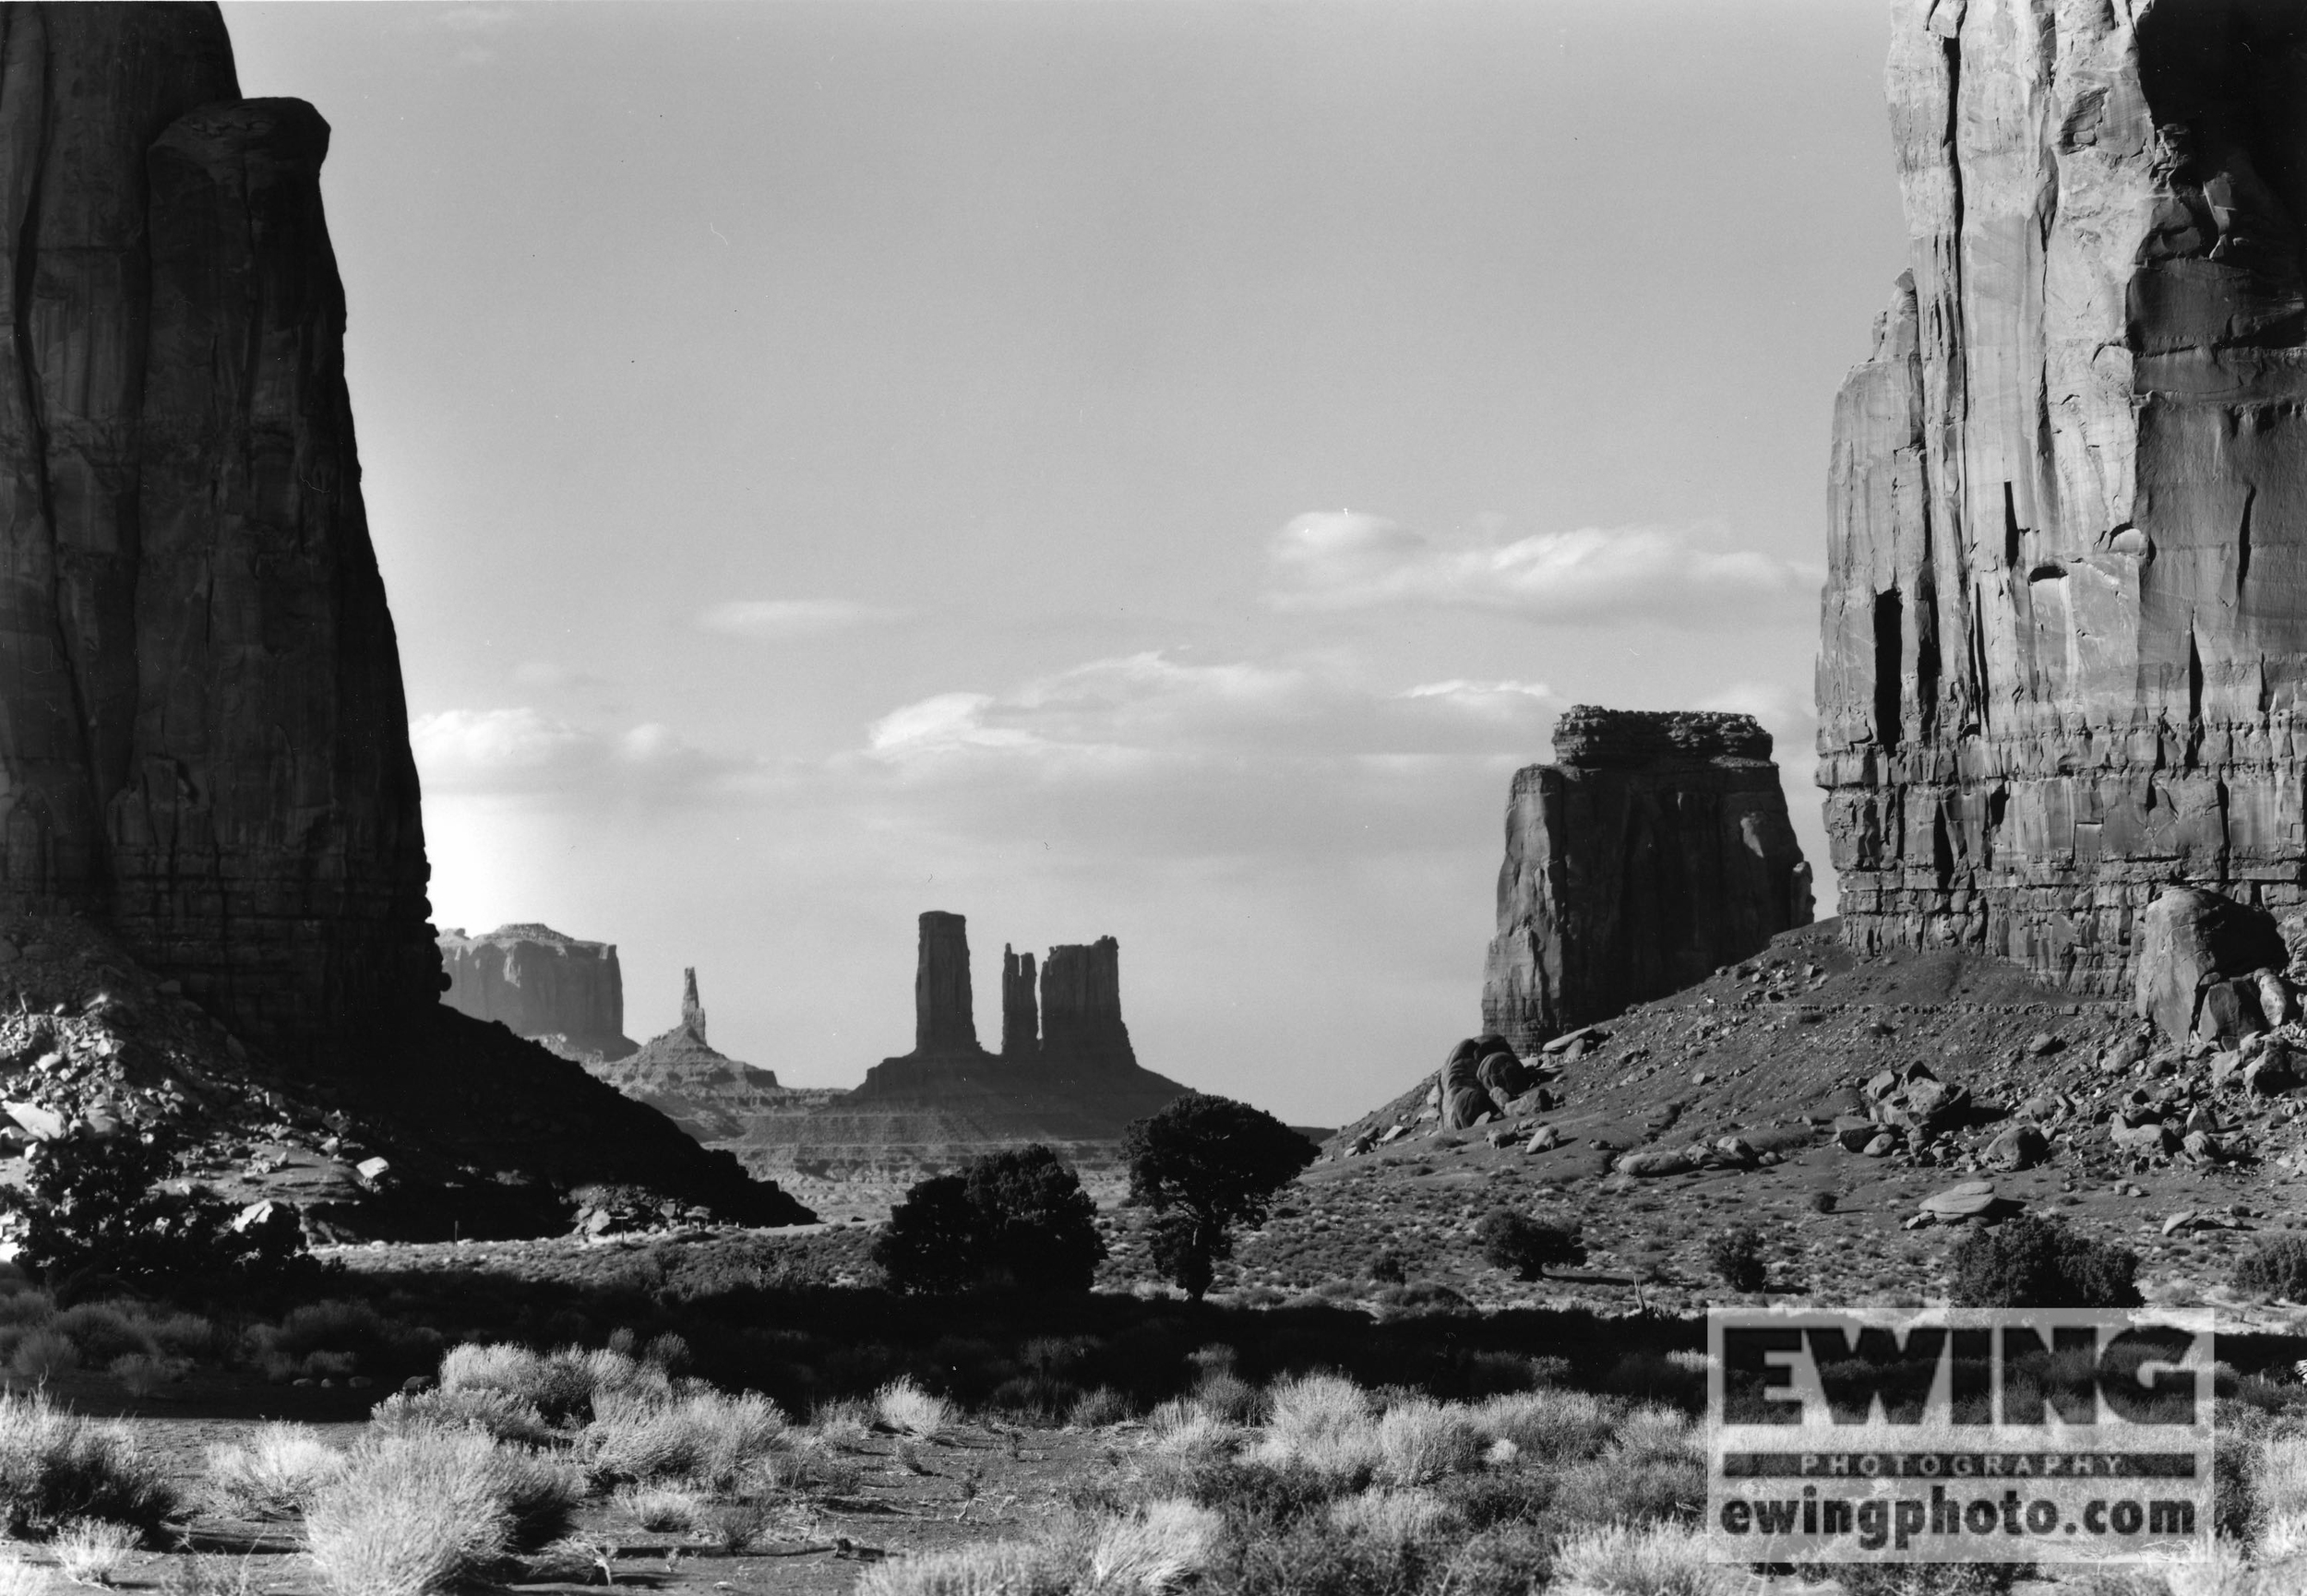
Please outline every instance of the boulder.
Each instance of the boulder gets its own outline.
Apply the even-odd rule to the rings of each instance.
[[[1548,1151],[1561,1144],[1561,1137],[1557,1127],[1548,1125],[1540,1126],[1533,1133],[1524,1148],[1524,1152],[1532,1154]]]
[[[1497,1113],[1497,1105],[1478,1077],[1479,1042],[1471,1039],[1457,1043],[1446,1059],[1440,1077],[1440,1126],[1444,1131],[1469,1128],[1485,1115]]]
[[[2254,980],[2248,999],[2230,983],[2259,969],[2285,964],[2288,957],[2272,917],[2216,892],[2195,887],[2174,887],[2159,895],[2142,919],[2133,1003],[2140,1018],[2151,1019],[2165,1038],[2180,1042],[2198,1032],[2206,1006],[2213,1009],[2213,1034],[2232,1039],[2261,1030]]]
[[[2158,1120],[2136,1126],[2126,1126],[2119,1121],[2110,1125],[2110,1137],[2116,1147],[2134,1154],[2148,1155],[2167,1155],[2179,1149],[2179,1139],[2171,1130]]]
[[[30,1137],[42,1141],[56,1139],[65,1134],[66,1123],[63,1116],[54,1110],[28,1102],[0,1102],[0,1109]]]
[[[2273,969],[2263,969],[2254,974],[2260,1014],[2269,1026],[2281,1026],[2298,1018],[2299,1010],[2292,992],[2282,975]]]
[[[1522,1095],[1535,1084],[1534,1077],[1519,1057],[1508,1051],[1495,1051],[1484,1054],[1476,1067],[1476,1077],[1495,1102],[1506,1102]]]
[[[2013,1172],[2025,1171],[2041,1162],[2050,1154],[2049,1140],[2038,1126],[2021,1123],[2002,1132],[1990,1142],[1984,1155],[1984,1161],[1996,1169]]]
[[[1637,1178],[1653,1178],[1686,1173],[1700,1165],[1687,1149],[1653,1149],[1624,1154],[1617,1160],[1615,1166],[1620,1173]]]
[[[1955,1222],[1982,1216],[1993,1210],[1999,1200],[1992,1184],[1986,1181],[1970,1181],[1947,1187],[1923,1199],[1919,1209],[1940,1222]]]
[[[2207,1043],[2227,1043],[2257,1037],[2267,1029],[2259,1011],[2256,983],[2247,980],[2212,982],[2201,991],[2194,1034]]]
[[[1838,1117],[1834,1123],[1833,1133],[1837,1145],[1846,1150],[1855,1152],[1862,1151],[1881,1132],[1881,1127],[1872,1120],[1846,1115]]]
[[[2298,1083],[2292,1066],[2292,1056],[2288,1053],[2270,1050],[2253,1058],[2242,1068],[2241,1078],[2245,1092],[2256,1096],[2275,1096],[2288,1091]]]

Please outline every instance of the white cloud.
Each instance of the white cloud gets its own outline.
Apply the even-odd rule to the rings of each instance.
[[[527,707],[490,709],[453,709],[419,716],[410,723],[411,744],[424,786],[428,792],[505,793],[557,792],[580,799],[604,797],[640,787],[661,799],[706,789],[746,768],[692,746],[662,723],[645,723],[614,733],[588,730]]]
[[[522,686],[548,689],[606,685],[606,678],[595,673],[549,661],[532,660],[520,662],[512,671],[512,681]]]
[[[708,608],[698,616],[697,623],[704,630],[764,639],[782,640],[820,637],[903,618],[907,612],[838,600],[747,600],[725,601]]]
[[[1455,541],[1433,539],[1376,516],[1343,511],[1301,514],[1282,529],[1270,544],[1268,604],[1285,611],[1334,611],[1420,605],[1486,609],[1562,624],[1612,623],[1654,618],[1708,625],[1751,625],[1757,608],[1811,604],[1824,574],[1817,566],[1755,551],[1728,547],[1719,531],[1692,528],[1590,528],[1512,537],[1494,518]]]

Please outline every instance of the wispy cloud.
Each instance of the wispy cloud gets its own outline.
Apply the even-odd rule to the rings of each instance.
[[[484,709],[453,709],[420,716],[410,723],[412,748],[426,791],[497,794],[559,792],[581,798],[610,796],[640,787],[663,798],[684,790],[701,790],[747,766],[694,747],[663,723],[646,722],[611,732],[583,728],[528,707]]]
[[[699,615],[696,622],[703,630],[775,641],[820,637],[903,619],[907,611],[840,600],[734,600],[711,606]]]
[[[1437,540],[1375,515],[1341,511],[1298,515],[1275,535],[1269,547],[1268,604],[1285,611],[1340,611],[1419,605],[1485,609],[1571,625],[1656,618],[1697,625],[1750,625],[1758,608],[1811,604],[1824,574],[1816,566],[1753,550],[1729,547],[1721,532],[1701,528],[1589,528],[1512,537],[1494,518],[1463,538]]]

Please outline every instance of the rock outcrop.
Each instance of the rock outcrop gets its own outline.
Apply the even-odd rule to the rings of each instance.
[[[1107,935],[1089,945],[1061,945],[1051,947],[1041,973],[1042,1056],[1084,1066],[1135,1066],[1135,1057],[1120,1008],[1118,941]]]
[[[616,946],[569,937],[538,923],[507,924],[476,937],[451,927],[437,938],[449,985],[441,1001],[480,1020],[500,1022],[517,1035],[536,1040],[565,1056],[615,1059],[632,1054],[638,1044],[623,1034],[622,981]],[[702,1035],[701,1011],[695,1029]]]
[[[726,1142],[741,1137],[754,1116],[789,1111],[793,1095],[781,1089],[775,1073],[726,1056],[707,1044],[705,1013],[699,995],[695,970],[685,970],[681,1022],[618,1058],[589,1057],[583,1060],[589,1071],[628,1096],[653,1107],[701,1143]]]
[[[1888,74],[1894,138],[1910,235],[1909,266],[1836,405],[1830,485],[1831,546],[1818,682],[1820,771],[1847,934],[1858,948],[1960,947],[2003,954],[2067,990],[2112,996],[2131,991],[2144,912],[2168,885],[2204,887],[2294,923],[2307,901],[2307,14],[2293,6],[2222,3],[2088,7],[2040,0],[1900,0]]]
[[[301,101],[241,99],[222,19],[211,6],[33,6],[0,15],[0,291],[8,303],[0,351],[0,904],[93,914],[249,1040],[305,1056],[358,1051],[436,996],[440,971],[426,915],[427,868],[394,633],[364,514],[341,346],[346,308],[320,206],[328,125]]]
[[[345,303],[323,215],[319,177],[329,129],[302,101],[240,98],[228,35],[213,5],[17,6],[0,15],[0,919],[66,925],[159,995],[196,1006],[238,1070],[313,1114],[359,1119],[397,1171],[391,1233],[532,1233],[568,1223],[578,1185],[629,1185],[660,1209],[790,1224],[809,1212],[546,1050],[438,1003],[444,979],[425,895],[428,871],[395,634],[365,515],[344,363]],[[0,999],[27,1014],[42,959],[27,947]]]
[[[1811,920],[1810,874],[1791,828],[1769,734],[1748,715],[1634,712],[1580,706],[1564,714],[1554,732],[1555,764],[1526,767],[1513,777],[1506,823],[1506,853],[1498,886],[1498,933],[1489,948],[1483,995],[1483,1028],[1526,1054],[1560,1032],[1695,983]]]
[[[1001,1056],[1021,1061],[1036,1057],[1039,1048],[1039,1022],[1035,994],[1035,956],[1030,951],[1020,956],[1005,944],[1003,959]]]
[[[964,916],[942,911],[926,911],[920,916],[915,987],[915,1054],[920,1056],[952,1055],[974,1056],[982,1053],[974,1028],[971,977]]]
[[[857,1202],[869,1209],[901,1194],[912,1182],[988,1151],[1040,1141],[1055,1147],[1089,1177],[1119,1181],[1121,1138],[1130,1122],[1155,1113],[1188,1089],[1138,1065],[1120,1010],[1118,942],[1107,936],[1087,945],[1056,946],[1040,963],[1037,1004],[1034,957],[1005,947],[1003,962],[1003,1046],[998,1055],[977,1046],[971,1012],[965,923],[960,914],[922,914],[915,988],[915,1050],[874,1065],[855,1091],[817,1099],[797,1094],[782,1109],[753,1117],[732,1147],[756,1172],[829,1184],[812,1201]]]

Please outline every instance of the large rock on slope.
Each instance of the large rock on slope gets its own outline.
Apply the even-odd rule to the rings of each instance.
[[[489,933],[469,936],[460,928],[450,928],[436,938],[449,984],[441,1001],[480,1020],[500,1022],[516,1034],[541,1042],[567,1056],[615,1059],[632,1054],[638,1044],[624,1034],[621,971],[615,945],[575,939],[537,923],[505,924]]]
[[[1820,771],[1847,934],[1859,947],[1961,946],[2005,955],[2069,989],[2115,995],[2131,989],[2143,910],[2172,882],[2207,887],[2284,918],[2307,901],[2301,692],[2307,682],[2307,10],[2227,2],[2099,7],[2037,0],[1899,0],[1888,75],[1892,127],[1910,235],[1909,267],[1837,403],[1832,456],[1830,564],[1818,681]]]
[[[1489,948],[1483,995],[1483,1028],[1526,1054],[1555,1034],[1702,980],[1713,970],[1760,951],[1774,935],[1811,922],[1810,875],[1793,834],[1769,736],[1751,717],[1737,714],[1632,712],[1580,706],[1564,714],[1554,732],[1555,764],[1526,767],[1513,778],[1506,823],[1506,852],[1498,885],[1498,933]]]
[[[297,1055],[325,1054],[408,1023],[437,995],[418,793],[391,621],[365,519],[341,349],[345,305],[320,207],[328,125],[301,101],[241,101],[222,20],[212,6],[31,6],[0,13],[0,904],[93,913],[249,1039]]]

